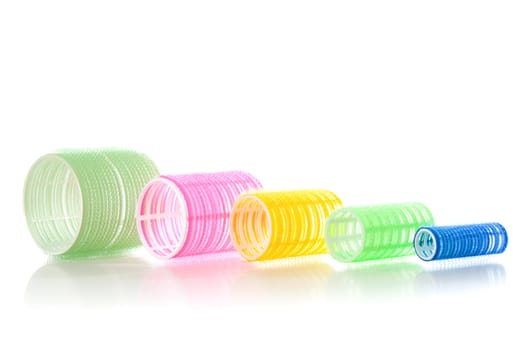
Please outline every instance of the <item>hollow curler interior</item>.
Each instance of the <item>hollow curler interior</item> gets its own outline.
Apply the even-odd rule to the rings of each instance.
[[[63,254],[72,247],[78,237],[82,220],[83,207],[82,194],[77,176],[66,161],[57,155],[46,155],[37,160],[29,172],[24,191],[24,209],[26,213],[26,220],[31,234],[35,242],[46,254],[55,255]]]
[[[188,231],[188,209],[183,196],[178,187],[172,182],[163,178],[157,178],[147,185],[138,201],[139,205],[137,216],[137,223],[140,237],[143,244],[153,255],[162,258],[170,258],[176,256],[182,247],[186,239]]]
[[[322,190],[304,190],[302,191],[267,192],[257,192],[240,196],[234,205],[231,216],[231,235],[233,244],[243,258],[250,261],[263,260],[326,253],[326,246],[324,241],[323,232],[326,217],[335,209],[342,205],[341,201],[333,192]]]

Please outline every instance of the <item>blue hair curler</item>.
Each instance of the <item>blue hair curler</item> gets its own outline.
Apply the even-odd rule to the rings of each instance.
[[[414,244],[415,252],[421,259],[426,261],[474,256],[493,254],[498,254],[504,252],[508,243],[508,237],[505,229],[500,223],[487,223],[483,224],[479,224],[455,226],[427,226],[419,228],[415,235]]]

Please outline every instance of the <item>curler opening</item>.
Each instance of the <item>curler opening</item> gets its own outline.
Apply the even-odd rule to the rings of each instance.
[[[423,260],[428,261],[433,259],[435,255],[437,250],[437,246],[436,239],[433,233],[429,229],[423,228],[418,230],[415,236],[414,243],[415,251],[418,256]]]
[[[168,259],[174,257],[183,247],[186,241],[188,230],[188,211],[185,199],[178,187],[172,182],[164,178],[157,178],[148,184],[141,194],[138,201],[137,220],[137,227],[139,232],[139,236],[143,244],[150,253],[160,258]]]
[[[256,260],[262,256],[267,250],[270,243],[272,230],[269,212],[265,204],[258,198],[252,195],[242,195],[234,205],[231,216],[231,239],[238,252],[247,260]]]
[[[31,235],[39,247],[46,253],[52,255],[57,255],[65,253],[73,246],[77,239],[81,228],[83,209],[82,194],[78,178],[68,163],[62,158],[56,155],[46,155],[35,162],[28,174],[24,189],[24,207],[26,219]]]
[[[364,226],[360,219],[354,214],[346,210],[344,210],[334,213],[332,218],[328,219],[327,224],[327,231],[326,236],[328,248],[333,256],[340,261],[346,262],[350,262],[357,258],[362,252],[364,248]],[[341,216],[337,214],[343,214]]]

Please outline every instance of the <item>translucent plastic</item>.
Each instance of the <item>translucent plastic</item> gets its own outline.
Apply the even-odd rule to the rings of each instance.
[[[498,223],[487,223],[483,224],[479,224],[455,226],[445,226],[421,227],[416,234],[414,244],[414,248],[416,253],[421,259],[426,261],[484,255],[503,253],[507,247],[508,241],[508,236],[504,227]]]
[[[142,244],[156,257],[167,259],[179,256],[183,256],[230,251],[234,249],[230,238],[229,229],[230,212],[236,198],[241,194],[248,191],[261,188],[260,182],[250,174],[238,171],[229,172],[202,174],[163,176],[155,179],[146,186],[140,196],[137,208],[137,226]]]
[[[342,205],[341,201],[333,192],[322,190],[305,190],[301,191],[273,192],[257,192],[240,196],[235,203],[231,215],[231,232],[233,244],[243,258],[250,261],[272,259],[326,253],[326,247],[323,234],[325,220],[331,212]]]
[[[421,203],[406,203],[404,204],[397,204],[361,207],[341,208],[332,213],[326,222],[325,236],[330,255],[336,259],[343,262],[374,260],[398,257],[414,254],[413,249],[414,234],[421,225],[432,225],[434,221],[430,210]]]
[[[27,225],[34,240],[45,253],[52,255],[78,256],[105,255],[140,246],[134,219],[136,201],[141,190],[151,179],[158,175],[158,171],[154,163],[144,155],[130,150],[67,150],[43,156],[34,163],[27,176],[24,191],[24,206]]]

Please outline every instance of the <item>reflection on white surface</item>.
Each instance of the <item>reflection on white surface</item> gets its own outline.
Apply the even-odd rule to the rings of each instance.
[[[25,298],[26,304],[36,306],[58,306],[62,305],[91,306],[189,304],[211,304],[297,302],[306,301],[337,302],[342,301],[365,302],[386,302],[453,292],[475,292],[480,289],[497,287],[505,283],[506,275],[504,266],[493,262],[476,261],[469,263],[458,262],[452,263],[421,264],[409,261],[390,261],[379,263],[340,265],[334,264],[327,255],[258,263],[246,263],[233,253],[229,254],[179,259],[166,262],[155,262],[138,257],[118,257],[88,260],[58,260],[47,263],[34,272],[27,284]]]
[[[151,267],[143,260],[133,257],[121,257],[87,260],[77,260],[51,261],[36,270],[27,284],[25,298],[26,304],[37,305],[84,305],[88,306],[99,305],[105,305],[126,304],[140,299],[141,290],[140,285],[144,277],[150,273]]]
[[[332,299],[339,300],[356,300],[376,302],[407,299],[415,296],[414,282],[417,276],[424,271],[422,266],[416,263],[401,261],[386,261],[384,262],[368,262],[352,264],[340,271],[334,273],[330,276],[327,289]]]
[[[429,267],[429,269],[417,275],[415,281],[416,291],[418,295],[440,295],[461,292],[474,292],[483,288],[503,285],[506,281],[506,271],[504,266],[487,260],[473,258],[472,260],[462,261],[454,260],[439,262]]]
[[[140,283],[141,295],[141,302],[149,304],[183,303],[193,303],[198,304],[203,303],[220,304],[232,302],[231,286],[243,271],[251,270],[251,265],[243,260],[236,254],[215,255],[188,257],[166,262],[157,266],[153,266],[142,278]]]
[[[323,301],[325,298],[325,291],[328,279],[334,272],[333,268],[327,261],[325,256],[313,256],[309,257],[303,257],[284,259],[266,262],[261,262],[253,263],[253,269],[249,271],[245,271],[236,278],[232,286],[232,291],[237,301],[245,303],[273,303],[278,302],[291,303],[309,301]]]
[[[446,292],[461,293],[472,291],[477,291],[487,288],[493,288],[503,285],[506,280],[506,273],[503,265],[498,264],[480,259],[473,258],[453,263],[447,262],[420,263],[398,260],[350,265],[345,269],[334,274],[330,277],[328,291],[334,299],[354,299],[371,302],[400,301],[420,297],[425,297],[442,294]]]

